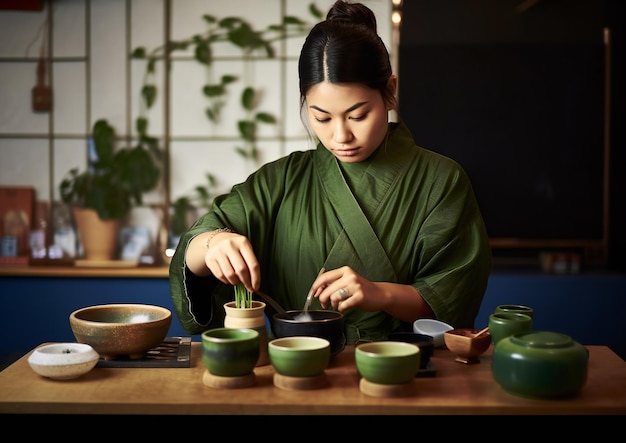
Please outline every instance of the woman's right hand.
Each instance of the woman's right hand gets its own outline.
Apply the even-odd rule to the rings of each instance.
[[[251,292],[255,292],[260,286],[260,265],[248,238],[240,234],[228,232],[219,232],[212,237],[209,241],[204,258],[205,265],[215,277],[226,284],[236,285],[241,283]]]

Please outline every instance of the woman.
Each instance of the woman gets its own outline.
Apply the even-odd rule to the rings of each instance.
[[[263,166],[227,194],[216,197],[212,208],[182,236],[169,270],[174,307],[183,327],[192,335],[223,324],[223,304],[234,297],[233,285],[242,283],[251,291],[261,290],[275,298],[286,309],[302,309],[310,289],[314,294],[313,309],[336,309],[345,315],[347,343],[384,339],[393,331],[410,330],[413,320],[423,317],[436,318],[457,327],[472,327],[485,291],[492,263],[487,234],[472,188],[463,168],[450,159],[417,146],[404,123],[389,122],[389,111],[397,111],[396,93],[397,79],[391,70],[388,51],[376,31],[376,18],[370,9],[359,3],[335,2],[325,20],[315,25],[304,42],[299,59],[301,106],[304,125],[319,142],[315,149],[294,153]]]

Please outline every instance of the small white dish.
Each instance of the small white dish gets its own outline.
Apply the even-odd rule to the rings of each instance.
[[[446,331],[454,329],[452,326],[444,322],[433,319],[425,319],[417,319],[413,324],[413,329],[415,333],[429,335],[433,337],[433,343],[435,347],[441,347],[445,346],[444,338],[444,334]]]
[[[28,358],[28,362],[31,368],[38,374],[45,377],[58,380],[63,380],[76,378],[88,372],[95,367],[100,357],[99,355],[90,345],[81,343],[57,343],[41,346],[35,349]]]

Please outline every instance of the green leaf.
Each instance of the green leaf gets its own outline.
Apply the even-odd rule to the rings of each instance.
[[[275,57],[275,53],[274,49],[272,45],[268,43],[266,43],[263,45],[265,49],[266,55],[269,58],[273,58]]]
[[[229,29],[233,29],[236,26],[243,22],[240,18],[234,17],[227,17],[219,21],[218,25],[223,28]]]
[[[285,16],[283,19],[283,23],[287,25],[303,25],[306,23],[294,16]]]
[[[240,283],[234,286],[235,304],[236,308],[252,308],[253,294],[247,290],[243,284]]]
[[[235,45],[241,48],[246,48],[253,49],[264,46],[265,41],[261,38],[260,38],[257,32],[254,32],[252,28],[245,22],[241,22],[240,26],[237,28],[235,28],[228,32],[228,40]]]
[[[211,15],[204,14],[202,17],[204,21],[210,24],[212,24],[216,22],[217,21],[215,17]]]
[[[205,177],[206,177],[208,183],[211,187],[215,186],[215,185],[217,181],[216,177],[210,173],[206,173]]]
[[[113,127],[109,125],[107,121],[103,119],[100,119],[95,122],[92,135],[98,161],[98,163],[105,164],[109,164],[113,161],[115,138],[115,132]]]
[[[212,55],[210,46],[206,42],[202,42],[197,44],[195,50],[195,59],[200,63],[206,65],[210,65],[211,63]]]
[[[147,132],[148,124],[148,120],[144,117],[138,117],[136,120],[136,129],[139,134],[143,136],[145,136]]]
[[[316,3],[310,3],[309,6],[309,11],[311,14],[312,15],[318,19],[319,19],[323,18],[323,14],[321,10],[319,10],[315,4]]]
[[[243,148],[239,147],[235,147],[235,152],[239,154],[240,156],[244,158],[248,158],[249,156],[247,151]]]
[[[251,87],[246,87],[242,93],[241,100],[242,107],[247,110],[250,111],[253,109],[255,93],[254,89]]]
[[[146,51],[144,47],[138,47],[134,49],[131,55],[132,58],[138,59],[142,59],[146,57]]]
[[[207,117],[210,121],[215,122],[217,121],[217,116],[211,108],[206,108],[205,111],[205,113]]]
[[[256,125],[253,121],[240,120],[238,123],[239,132],[242,138],[247,141],[254,141],[256,134]]]
[[[146,69],[149,74],[154,74],[156,71],[156,61],[158,61],[154,58],[150,58],[148,61]]]
[[[220,85],[215,84],[211,85],[205,85],[203,88],[203,94],[207,97],[215,97],[223,95],[225,92],[224,86]]]
[[[148,146],[149,150],[155,157],[156,158],[160,160],[162,157],[163,153],[160,148],[159,146],[158,139],[155,137],[147,136],[147,135],[141,137],[141,142],[142,144],[146,144]]]
[[[154,104],[156,100],[157,94],[157,90],[156,86],[149,84],[147,84],[142,87],[141,93],[144,99],[147,108],[150,109]]]
[[[275,124],[277,120],[274,116],[268,113],[262,112],[260,112],[256,114],[255,118],[256,120],[264,123]]]
[[[237,81],[238,77],[237,77],[233,75],[223,75],[221,79],[222,84],[225,85]]]

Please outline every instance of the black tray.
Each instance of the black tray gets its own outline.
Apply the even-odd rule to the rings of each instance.
[[[112,368],[163,368],[190,367],[191,337],[167,337],[161,344],[149,350],[143,358],[139,359],[131,359],[126,356],[118,356],[115,359],[107,360],[101,357],[95,367]]]

